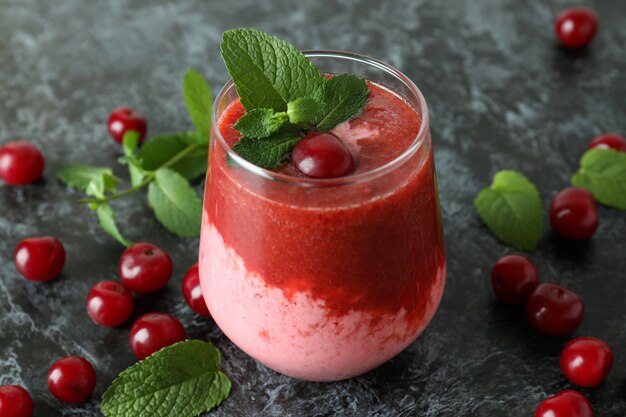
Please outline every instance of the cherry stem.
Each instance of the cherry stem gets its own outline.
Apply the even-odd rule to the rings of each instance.
[[[80,203],[87,204],[91,203],[102,204],[112,200],[120,199],[137,191],[143,188],[154,180],[156,171],[163,168],[168,168],[175,164],[200,147],[203,144],[193,143],[188,145],[182,150],[156,169],[148,172],[146,176],[141,183],[120,192],[109,195],[102,198],[91,198],[78,200]]]

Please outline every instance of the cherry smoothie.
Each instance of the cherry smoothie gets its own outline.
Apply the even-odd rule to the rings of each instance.
[[[346,177],[319,180],[305,177],[289,162],[277,170],[267,171],[238,159],[234,164],[230,148],[240,136],[233,125],[245,112],[232,85],[226,87],[217,99],[205,195],[199,263],[201,285],[210,313],[224,333],[239,347],[258,361],[282,373],[305,380],[326,381],[345,379],[371,370],[405,349],[427,327],[440,302],[445,284],[445,259],[440,212],[426,106],[418,90],[403,74],[397,73],[414,93],[413,97],[403,97],[374,82],[368,82],[370,95],[363,113],[332,130],[351,151],[356,163],[356,169]]]

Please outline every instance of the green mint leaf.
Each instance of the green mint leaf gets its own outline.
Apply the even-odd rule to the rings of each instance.
[[[152,138],[143,145],[138,154],[142,169],[149,171],[153,171],[159,168],[191,146],[199,144],[198,139],[198,134],[195,132],[181,132],[179,133],[159,135]],[[208,145],[202,145],[200,146],[194,146],[192,152],[186,153],[183,158],[172,164],[169,168],[179,173],[189,180],[194,179],[205,174],[207,165],[208,153]]]
[[[131,182],[132,186],[135,186],[141,183],[145,177],[145,172],[141,169],[141,165],[135,154],[137,147],[138,147],[140,134],[135,131],[127,131],[123,137],[123,143],[124,157],[119,160],[120,163],[128,165]]]
[[[101,402],[101,410],[105,417],[194,417],[212,409],[222,403],[230,393],[231,383],[226,375],[220,371],[221,359],[219,351],[211,344],[197,340],[188,340],[166,347],[122,372],[105,392]]]
[[[56,175],[59,180],[71,187],[84,191],[86,190],[92,180],[99,178],[106,174],[112,176],[113,176],[113,172],[110,168],[104,167],[96,167],[78,164],[66,165],[62,167],[57,171]]]
[[[188,69],[183,78],[183,91],[184,101],[193,124],[200,133],[205,142],[203,143],[208,143],[211,131],[212,105],[212,101],[211,90],[208,83],[200,73],[192,69]]]
[[[287,103],[301,97],[312,96],[318,93],[324,82],[324,78],[320,71],[299,51],[290,44],[275,37],[253,29],[235,29],[224,32],[221,43],[221,53],[229,73],[235,84],[242,103],[246,110],[257,108],[268,108],[278,112],[283,112],[287,110]]]
[[[116,224],[115,220],[115,216],[113,211],[110,205],[105,203],[98,206],[97,209],[97,213],[100,223],[101,227],[111,236],[123,245],[127,247],[131,246],[133,242],[125,238],[120,232]]]
[[[262,168],[271,169],[280,166],[287,155],[300,140],[302,138],[300,130],[297,126],[290,124],[285,124],[282,128],[267,138],[262,139],[242,138],[232,147],[233,151],[243,158]]]
[[[256,108],[248,111],[235,123],[234,128],[239,131],[242,136],[256,139],[268,137],[278,130],[287,122],[288,118],[285,112],[276,113],[271,109]]]
[[[369,90],[364,79],[353,75],[345,75],[335,76],[325,82],[321,94],[321,100],[323,104],[323,108],[317,118],[316,123],[317,130],[322,131],[329,131],[340,123],[358,114],[363,110],[369,95]]]
[[[114,192],[117,188],[119,181],[116,177],[108,173],[103,173],[102,175],[93,178],[88,185],[85,191],[86,194],[97,198],[104,198],[107,192]]]
[[[579,171],[572,178],[572,185],[585,188],[592,192],[596,200],[605,205],[617,208],[622,210],[626,210],[626,153],[617,151],[612,149],[591,149],[585,153],[581,159]]]
[[[490,187],[482,189],[474,202],[476,208],[481,218],[496,237],[508,244],[520,249],[533,251],[542,235],[543,219],[543,210],[539,193],[534,185],[523,175],[514,171],[504,170],[496,174]]]
[[[182,237],[199,236],[200,232],[202,208],[202,203],[195,191],[183,176],[171,169],[161,168],[156,171],[154,181],[150,183],[148,191],[148,200],[149,204],[154,211],[157,218],[168,230],[177,235]]]
[[[302,97],[288,103],[287,106],[287,113],[290,123],[297,124],[308,124],[314,121],[316,117],[323,107],[321,102],[314,98],[308,97]]]

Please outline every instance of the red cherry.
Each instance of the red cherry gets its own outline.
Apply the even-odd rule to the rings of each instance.
[[[147,243],[135,243],[124,251],[120,259],[119,266],[119,274],[125,287],[137,293],[144,294],[157,291],[165,286],[172,275],[173,269],[172,261],[169,255],[162,249],[154,245]]]
[[[592,193],[584,188],[574,187],[568,187],[560,192],[553,198],[550,208],[550,219],[553,229],[560,235],[570,239],[574,239],[578,240],[590,238],[595,232],[598,226],[599,221],[598,219],[596,203]]]
[[[40,151],[36,146],[26,140],[10,141],[0,148],[0,178],[12,185],[23,185],[32,183],[41,178],[45,166],[44,158]]]
[[[17,269],[23,276],[30,280],[43,282],[52,280],[60,274],[65,262],[65,251],[61,242],[53,237],[46,236],[44,237],[33,237],[22,240],[16,247],[13,256],[14,262]]]
[[[184,328],[180,322],[174,317],[168,314],[162,313],[149,313],[140,317],[133,325],[130,332],[130,342],[131,348],[138,359],[141,360],[147,357],[163,348],[186,339],[186,333]]]
[[[508,255],[501,258],[494,264],[491,274],[492,287],[497,298],[503,302],[513,304],[523,304],[526,300],[528,296],[539,284],[538,274],[534,263],[529,259],[525,257],[517,255]]]
[[[105,280],[94,285],[88,294],[86,302],[87,313],[95,323],[102,326],[113,327],[118,326],[126,322],[133,312],[134,303],[131,292],[120,283],[115,281]]]
[[[566,377],[573,383],[582,387],[593,387],[601,384],[608,374],[613,364],[613,354],[611,349],[605,341],[590,337],[580,337],[571,341],[566,345],[561,354],[560,361],[561,368]]]
[[[291,157],[297,169],[310,177],[319,178],[332,178],[346,175],[351,172],[354,168],[355,163],[351,153],[338,137],[331,133],[319,132],[313,132],[304,137],[294,148]]]
[[[531,325],[538,331],[547,335],[565,335],[574,331],[582,322],[584,315],[584,306],[582,301],[579,296],[572,291],[555,284],[545,283],[538,285],[535,289],[529,296],[526,303],[526,311],[527,317]]]
[[[573,7],[563,10],[557,17],[555,23],[555,32],[558,39],[563,46],[570,48],[578,48],[587,46],[594,38],[598,29],[598,20],[597,16],[591,9],[583,7]]]
[[[109,117],[107,126],[111,137],[117,142],[121,144],[123,141],[124,134],[129,131],[135,131],[139,133],[139,143],[143,142],[147,129],[147,124],[145,119],[143,116],[129,108],[125,107],[119,107],[112,111]]]
[[[541,402],[535,413],[535,417],[593,417],[593,412],[589,401],[579,392],[572,390],[565,390],[558,394],[548,398]]]
[[[0,417],[32,417],[33,405],[32,399],[28,391],[21,387],[16,385],[0,386]]]
[[[588,149],[598,148],[599,149],[613,149],[622,152],[626,152],[626,138],[618,134],[614,133],[608,133],[597,136],[588,144]]]
[[[182,287],[184,298],[191,309],[198,314],[205,317],[211,317],[210,313],[202,294],[202,290],[200,285],[198,263],[188,269],[184,278]]]
[[[59,400],[68,403],[78,403],[86,401],[92,394],[96,385],[96,373],[92,364],[84,358],[77,356],[71,356],[61,359],[53,364],[48,373],[47,381],[50,392]]]

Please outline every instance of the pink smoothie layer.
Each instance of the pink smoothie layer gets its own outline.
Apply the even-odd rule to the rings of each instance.
[[[227,166],[224,151],[217,145],[212,149],[205,196],[199,264],[202,288],[210,312],[224,333],[243,350],[262,363],[280,372],[302,379],[322,381],[344,379],[370,370],[399,353],[419,335],[431,320],[440,302],[445,282],[445,260],[430,138],[428,136],[415,155],[389,173],[365,182],[331,187],[301,187],[262,178],[239,167]],[[356,173],[367,172],[396,158],[414,142],[421,125],[420,115],[402,98],[371,83],[369,102],[360,116],[335,128],[334,132],[353,152],[357,165]],[[221,114],[218,129],[230,145],[239,138],[232,126],[244,111],[240,103],[234,100]],[[300,174],[288,163],[279,172],[296,176]]]

